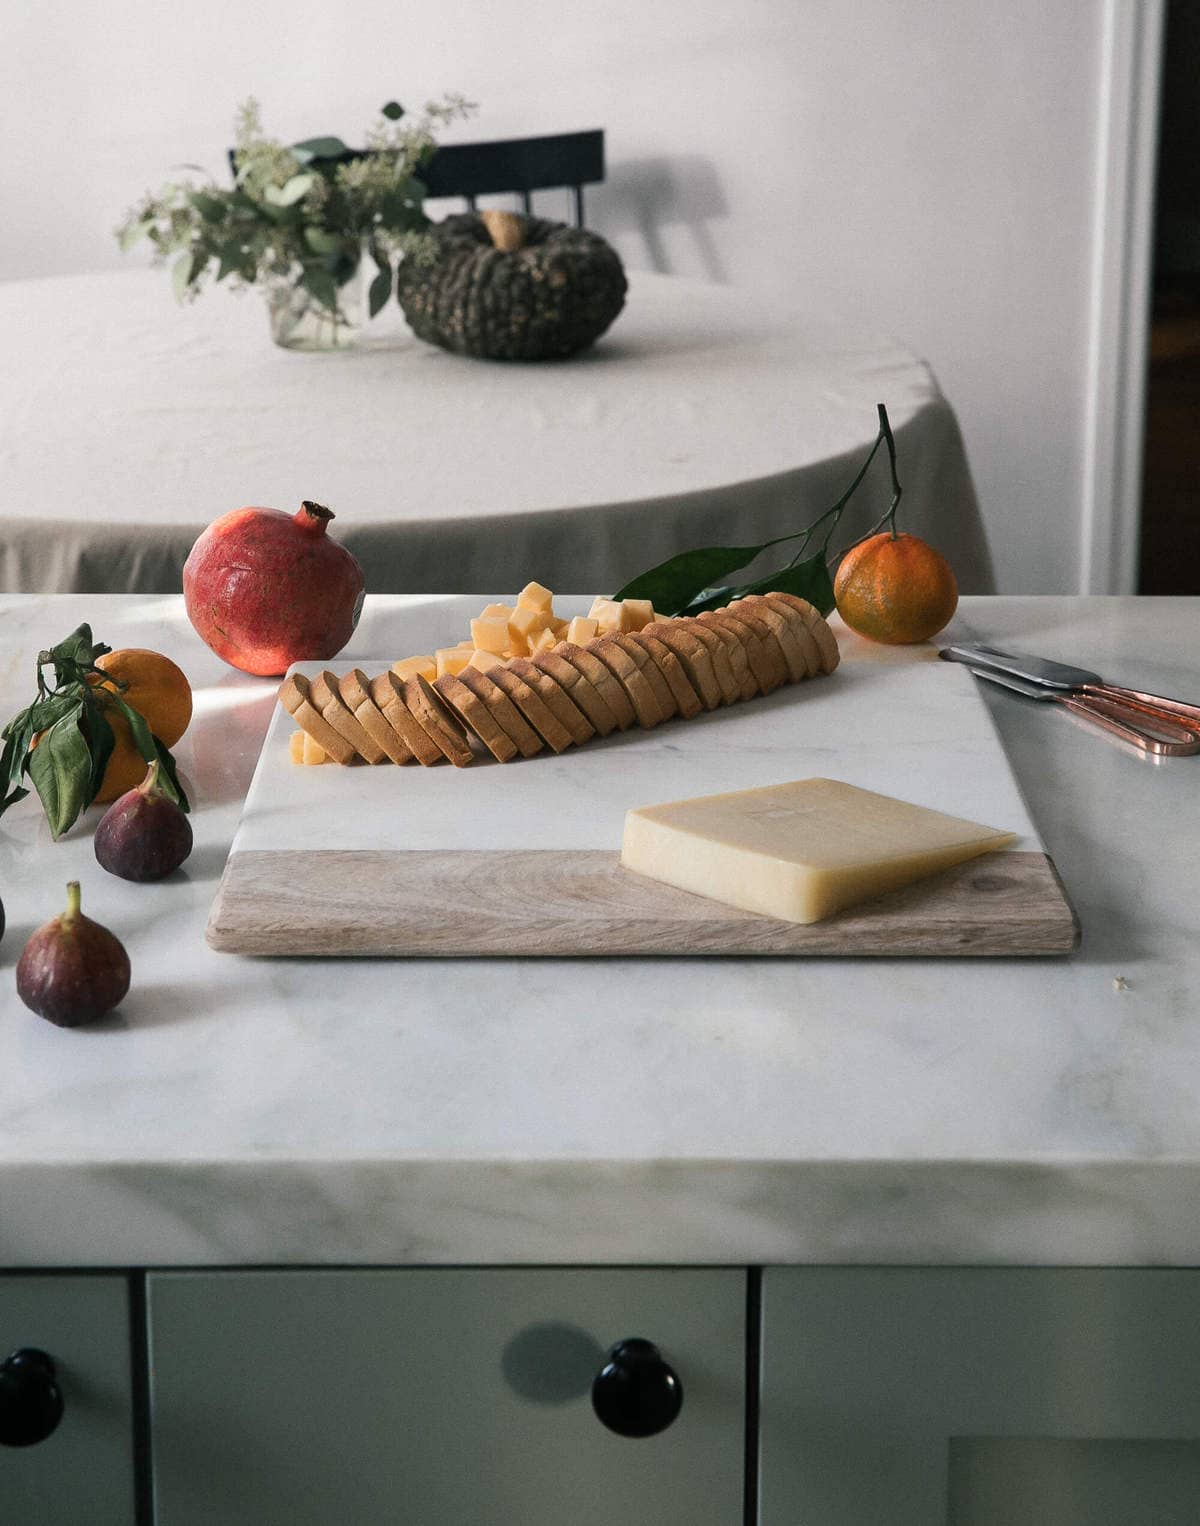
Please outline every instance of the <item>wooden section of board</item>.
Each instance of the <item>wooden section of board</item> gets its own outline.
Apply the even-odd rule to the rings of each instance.
[[[760,955],[899,956],[1065,955],[1078,945],[1078,924],[1050,858],[1039,852],[1009,851],[988,855],[817,924],[801,926],[749,913],[660,884],[620,868],[618,854],[600,850],[438,852],[291,850],[236,851],[230,856],[208,927],[208,942],[218,950],[251,955],[500,956]]]

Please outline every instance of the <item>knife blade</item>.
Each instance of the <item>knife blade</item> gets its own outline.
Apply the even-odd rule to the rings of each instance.
[[[1046,689],[1066,691],[1104,683],[1098,673],[1030,655],[1011,653],[983,644],[972,645],[951,645],[940,649],[939,656],[944,660],[962,662],[976,669],[988,669],[1010,674]]]

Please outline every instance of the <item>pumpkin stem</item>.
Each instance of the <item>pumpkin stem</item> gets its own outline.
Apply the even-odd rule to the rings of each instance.
[[[526,226],[523,218],[513,212],[496,209],[487,209],[478,214],[491,239],[494,247],[503,252],[514,252],[523,247],[526,239]]]

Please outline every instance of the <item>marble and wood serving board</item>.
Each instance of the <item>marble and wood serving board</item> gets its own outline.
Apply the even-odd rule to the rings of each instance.
[[[633,731],[503,766],[480,758],[472,768],[296,766],[288,758],[292,719],[278,706],[258,763],[208,926],[207,939],[216,950],[255,955],[569,956],[692,955],[1042,955],[1067,953],[1078,943],[1078,924],[1051,861],[1044,852],[987,711],[964,667],[857,642],[835,674],[649,732]],[[628,807],[812,776],[832,777],[1020,834],[1015,845],[812,926],[800,926],[745,912],[650,881],[621,869],[617,858]],[[356,664],[368,672],[383,670],[384,660]]]

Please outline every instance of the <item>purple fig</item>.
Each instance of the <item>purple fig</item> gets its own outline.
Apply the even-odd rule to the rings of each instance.
[[[80,913],[80,882],[74,881],[67,885],[67,908],[62,915],[46,923],[29,937],[18,962],[16,974],[18,995],[31,1010],[59,1026],[74,1027],[95,1020],[119,1004],[130,987],[130,964],[124,948],[112,932]]]
[[[186,815],[162,790],[158,781],[159,762],[151,763],[142,783],[119,797],[109,808],[97,826],[94,839],[95,856],[102,867],[110,873],[130,881],[145,882],[161,879],[182,864],[191,853],[193,834]]]

